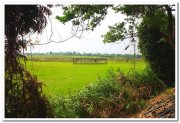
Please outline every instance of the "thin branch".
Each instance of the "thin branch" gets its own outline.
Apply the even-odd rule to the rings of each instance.
[[[65,39],[60,41],[53,41],[52,39],[51,41],[45,43],[41,43],[41,44],[34,44],[32,43],[32,45],[45,45],[50,43],[63,43],[63,42],[66,42],[68,40],[76,36],[77,33],[77,31],[72,35],[71,36]],[[78,29],[77,29],[78,30]]]
[[[49,22],[50,20],[51,28],[51,34],[49,39],[49,43],[50,42],[53,35],[53,27],[52,22],[49,17],[48,15]]]
[[[48,42],[39,44],[35,44],[31,43],[31,45],[45,45],[51,43],[61,43],[65,42],[70,39],[74,37],[76,37],[77,34],[79,30],[79,25],[77,26],[77,30],[76,28],[74,35],[72,32],[72,35],[65,39],[64,40],[56,41],[51,40],[52,35],[53,35],[52,23],[50,20],[51,26],[51,34]],[[29,43],[28,41],[27,43]]]

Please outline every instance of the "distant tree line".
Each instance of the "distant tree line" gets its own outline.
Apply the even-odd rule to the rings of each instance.
[[[99,57],[97,56],[102,57],[117,57],[128,58],[126,57],[130,58],[134,56],[134,54],[121,54],[109,53],[111,54],[107,53],[88,53],[84,52],[82,53],[74,51],[60,52],[55,52],[49,51],[51,52],[43,53],[32,53],[34,55],[72,55],[87,56],[95,56]],[[140,58],[143,56],[141,54],[137,54],[136,57],[136,58]],[[31,53],[26,53],[28,54],[26,55],[31,55]]]

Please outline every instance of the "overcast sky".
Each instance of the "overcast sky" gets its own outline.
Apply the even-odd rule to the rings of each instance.
[[[122,22],[125,17],[125,16],[119,13],[117,14],[118,13],[115,14],[113,10],[109,9],[106,17],[101,23],[101,25],[97,26],[94,31],[87,31],[83,33],[83,35],[81,39],[76,38],[76,37],[70,39],[65,42],[61,43],[51,43],[46,45],[42,45],[34,46],[31,50],[34,54],[34,52],[39,53],[43,53],[52,51],[53,52],[59,52],[74,51],[82,53],[84,52],[89,53],[107,53],[126,54],[133,54],[133,47],[131,46],[128,50],[124,50],[125,48],[130,42],[131,41],[127,40],[117,43],[108,43],[104,44],[101,35],[105,34],[108,30],[108,26],[113,25],[118,22]],[[62,15],[63,10],[59,7],[54,7],[51,9],[53,14],[50,18],[52,22],[52,29],[49,21],[47,25],[47,26],[42,33],[43,34],[31,36],[32,41],[33,40],[39,40],[41,44],[42,43],[44,42],[48,42],[49,39],[51,34],[51,29],[53,30],[53,34],[51,39],[54,41],[59,41],[67,39],[71,34],[71,29],[72,25],[70,21],[65,25],[61,23],[56,19],[55,20],[56,15]],[[28,48],[27,52],[30,52],[30,48]]]

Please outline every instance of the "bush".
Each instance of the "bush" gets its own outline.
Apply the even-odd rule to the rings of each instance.
[[[37,79],[35,76],[31,76],[30,73],[24,70],[20,72],[22,73],[21,77],[20,74],[16,74],[16,79],[10,80],[9,81],[6,77],[5,84],[5,117],[8,118],[43,118],[48,116],[50,112],[49,102],[48,102],[46,97],[43,95],[42,90],[42,85]],[[19,77],[20,75],[20,79]]]
[[[159,93],[165,88],[164,84],[161,82],[153,72],[149,70],[145,70],[144,72],[140,73],[130,73],[126,76],[121,72],[116,73],[112,71],[108,71],[107,77],[103,78],[99,77],[99,78],[96,83],[97,84],[89,84],[85,89],[78,92],[74,96],[70,96],[65,98],[61,96],[56,96],[58,97],[54,98],[51,104],[54,108],[54,117],[62,117],[69,118],[67,117],[94,118],[109,118],[118,117],[118,118],[122,117],[123,118],[128,117],[132,114],[137,112],[142,109],[145,105],[145,100],[150,98],[150,97]]]
[[[49,99],[50,101],[51,108],[53,109],[53,115],[51,115],[55,118],[74,118],[78,117],[78,114],[76,112],[76,107],[77,107],[80,105],[75,103],[79,103],[77,99],[78,99],[77,97],[74,101],[73,96],[65,97],[61,95],[57,96],[55,96]]]
[[[143,56],[148,63],[153,72],[155,72],[160,79],[167,85],[170,86],[174,86],[175,80],[175,50],[168,44],[164,41],[163,41],[161,33],[159,27],[151,27],[148,25],[142,22],[138,30],[139,43],[139,47]]]
[[[140,95],[144,97],[142,98],[147,98],[151,96],[157,95],[158,94],[164,90],[165,90],[166,86],[158,77],[149,67],[145,67],[147,68],[145,69],[141,72],[140,73],[136,72],[135,73],[131,73],[128,75],[129,79],[134,83],[131,83],[133,87],[139,94]]]

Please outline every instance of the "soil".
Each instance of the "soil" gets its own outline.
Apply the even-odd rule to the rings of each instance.
[[[147,108],[146,108],[139,113],[131,117],[142,118],[175,118],[175,95],[174,88],[170,88],[172,89],[167,89],[166,91],[155,97],[146,102],[147,106]]]

